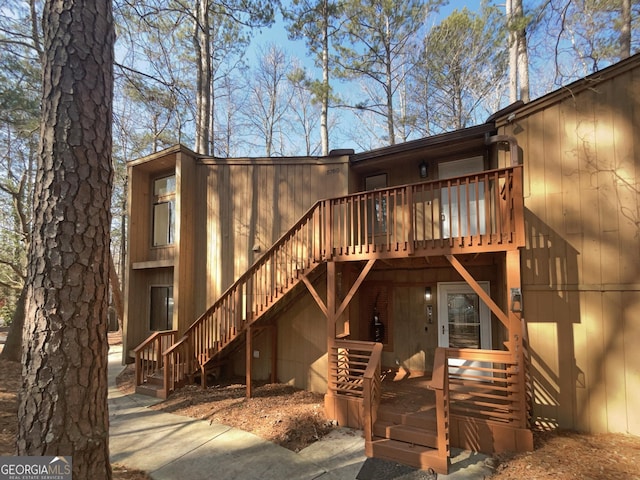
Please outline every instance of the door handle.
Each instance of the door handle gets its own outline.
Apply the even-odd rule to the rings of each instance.
[[[442,333],[444,336],[445,332],[445,327],[446,326],[442,325]]]

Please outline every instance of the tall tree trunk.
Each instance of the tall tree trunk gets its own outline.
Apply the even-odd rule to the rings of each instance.
[[[631,8],[631,0],[622,0],[621,22],[620,43],[620,59],[624,59],[629,57],[631,53],[631,23],[632,19]]]
[[[392,65],[391,46],[386,42],[392,37],[391,34],[389,22],[387,17],[386,30],[386,39],[385,46],[386,50],[385,57],[386,62],[385,69],[385,74],[386,76],[385,83],[387,113],[387,125],[389,140],[389,145],[395,145],[395,134],[394,115],[395,115],[393,99],[393,84]]]
[[[512,0],[514,3],[514,13],[518,23],[518,27],[516,31],[517,67],[520,99],[524,102],[529,102],[530,98],[529,73],[529,65],[527,44],[524,14],[522,0]]]
[[[109,275],[111,290],[116,312],[118,321],[118,330],[120,331],[122,328],[122,324],[124,313],[124,307],[122,297],[122,291],[120,285],[120,283],[113,258],[111,254],[109,256]]]
[[[321,107],[320,130],[322,155],[326,157],[329,153],[328,118],[329,88],[329,35],[328,31],[329,27],[329,11],[328,0],[323,0],[322,49],[322,88]]]
[[[519,99],[525,102],[530,101],[529,86],[528,52],[527,48],[525,22],[522,0],[506,0],[505,6],[509,36],[509,94],[510,102],[513,103]]]
[[[107,373],[107,314],[108,310],[110,205],[113,171],[111,159],[114,34],[111,2],[48,0],[43,9],[44,40],[43,87],[40,155],[34,198],[34,213],[28,272],[23,361],[23,379],[18,416],[20,420],[17,445],[18,455],[56,455],[71,456],[73,460],[73,479],[111,479],[108,444]]]
[[[209,0],[201,0],[196,2],[195,12],[196,17],[193,40],[196,56],[197,69],[196,84],[196,132],[195,151],[200,154],[209,155],[211,152],[210,145],[211,141],[209,136],[210,130],[211,89],[212,77],[210,48],[209,21]]]
[[[15,310],[12,317],[12,322],[8,332],[7,339],[3,348],[2,352],[0,352],[0,358],[11,361],[17,362],[21,361],[22,355],[22,333],[24,324],[25,310],[25,304],[26,286],[23,287],[17,302]]]
[[[509,51],[509,72],[508,76],[509,90],[509,100],[511,104],[518,100],[518,47],[516,33],[513,27],[514,19],[512,0],[506,0],[505,3],[508,31]]]

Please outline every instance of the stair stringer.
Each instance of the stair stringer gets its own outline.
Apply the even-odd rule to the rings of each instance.
[[[309,270],[294,284],[282,295],[267,308],[254,318],[250,323],[245,322],[243,326],[232,339],[211,353],[211,355],[200,365],[199,370],[203,373],[214,364],[222,362],[231,355],[245,346],[242,343],[246,336],[248,326],[259,327],[272,320],[286,311],[288,305],[292,304],[307,291],[304,287],[303,277],[312,282],[323,273],[318,267],[322,265],[326,265],[326,262],[316,263],[310,270]]]

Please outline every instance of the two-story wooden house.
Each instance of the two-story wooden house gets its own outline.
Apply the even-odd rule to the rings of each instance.
[[[640,417],[631,404],[640,392],[639,355],[632,343],[640,335],[640,214],[639,201],[640,149],[634,149],[640,111],[640,57],[636,56],[526,105],[518,103],[496,114],[483,125],[366,152],[334,151],[329,157],[220,159],[200,156],[180,146],[129,163],[130,232],[125,294],[124,362],[136,361],[138,388],[163,397],[182,384],[223,372],[246,375],[248,396],[252,379],[279,381],[325,394],[326,413],[341,424],[364,428],[367,454],[446,472],[450,445],[488,452],[532,449],[532,424],[592,431],[621,431],[640,434]],[[412,397],[412,401],[394,401],[393,391]]]

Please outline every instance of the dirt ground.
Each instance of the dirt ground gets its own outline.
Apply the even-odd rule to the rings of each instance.
[[[321,396],[297,390],[285,385],[265,385],[254,388],[254,398],[245,400],[245,386],[239,383],[225,383],[204,390],[194,385],[173,394],[154,408],[164,411],[229,425],[248,431],[295,451],[299,450],[320,438],[335,426],[324,417]],[[596,479],[613,480],[623,479],[640,480],[640,437],[618,434],[586,435],[569,432],[535,432],[535,451],[530,453],[498,457],[494,461],[495,473],[491,478],[500,480],[531,479]],[[18,422],[17,417],[17,393],[20,383],[20,364],[0,360],[0,455],[13,455]],[[113,478],[117,480],[148,480],[146,473],[115,465]],[[125,391],[133,391],[133,378],[131,369],[126,369],[119,379],[119,387]]]

